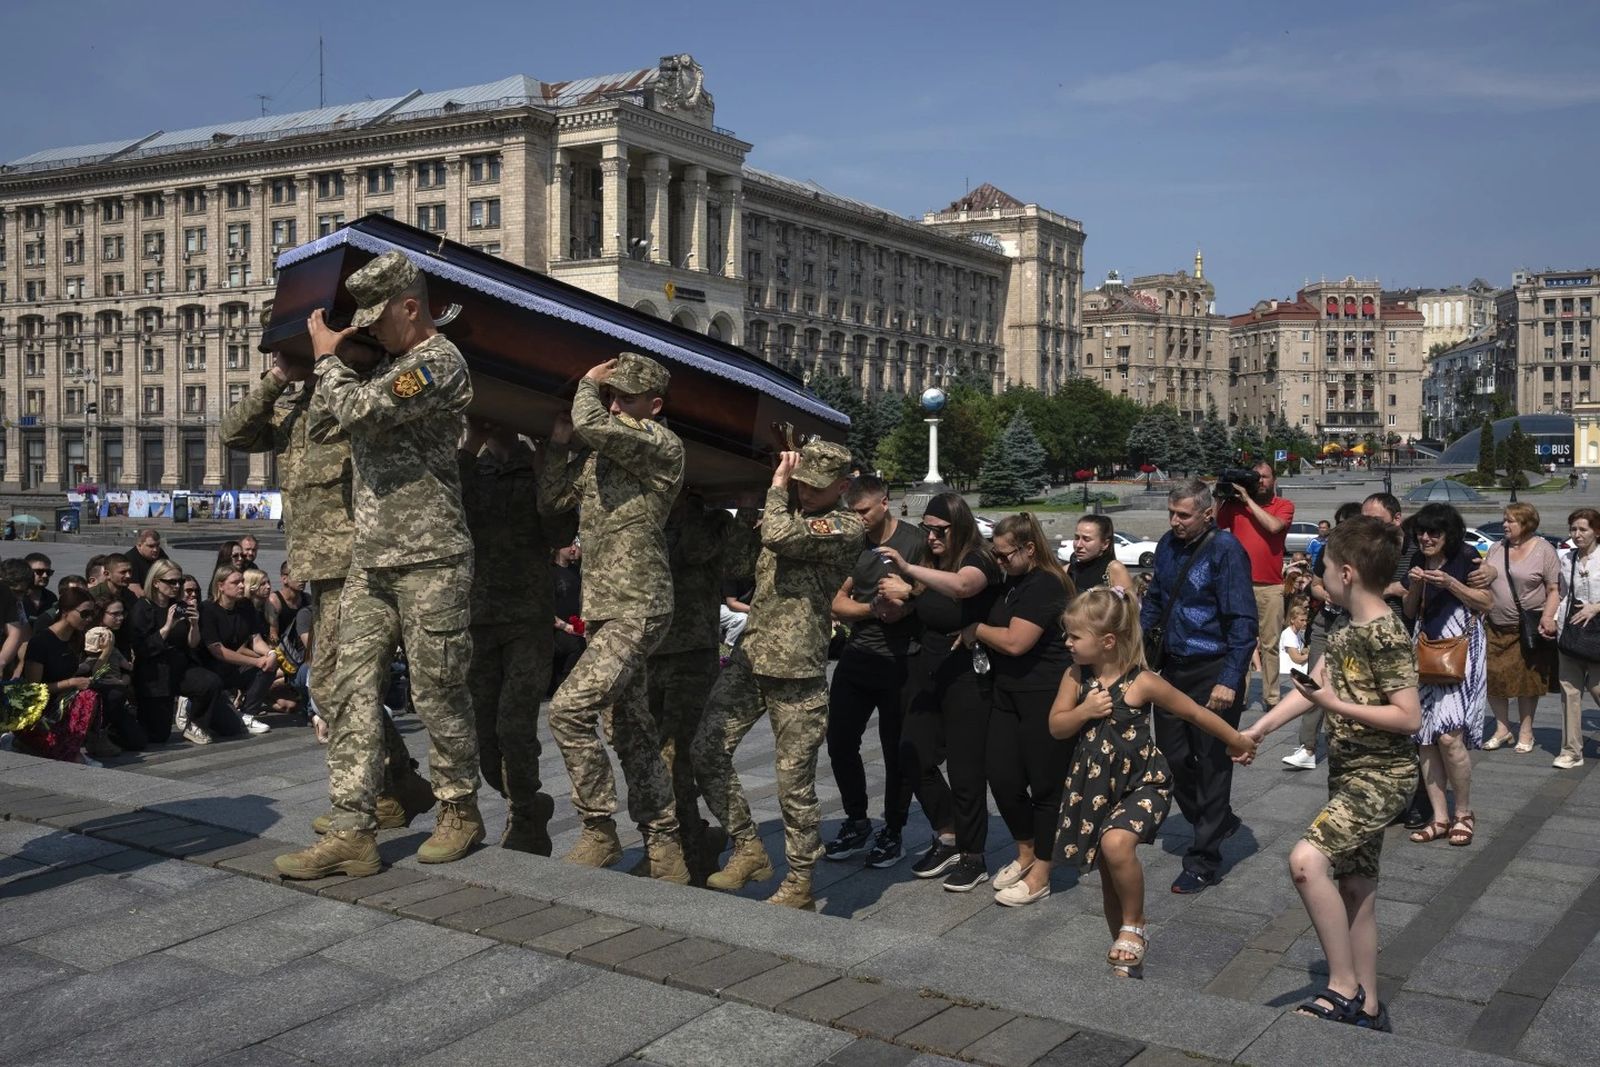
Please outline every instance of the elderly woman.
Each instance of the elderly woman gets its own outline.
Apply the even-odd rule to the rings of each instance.
[[[226,692],[240,694],[239,717],[251,734],[267,733],[271,727],[260,718],[277,669],[276,655],[261,636],[261,623],[246,596],[243,572],[223,565],[214,572],[210,591],[212,599],[200,607],[201,644],[206,654],[207,667],[221,679]]]
[[[1414,736],[1420,747],[1423,783],[1432,813],[1431,822],[1409,835],[1412,842],[1427,843],[1446,836],[1452,846],[1466,846],[1473,840],[1475,825],[1470,803],[1471,750],[1481,746],[1486,685],[1485,640],[1479,618],[1492,607],[1493,595],[1489,590],[1469,587],[1468,581],[1482,562],[1475,548],[1465,543],[1465,523],[1456,508],[1437,502],[1421,508],[1412,521],[1419,552],[1403,582],[1406,589],[1403,608],[1408,619],[1415,619],[1417,641],[1466,637],[1465,671],[1460,682],[1419,686],[1423,728]],[[1455,815],[1451,820],[1446,789],[1455,795]]]
[[[1567,565],[1560,572],[1561,603],[1556,617],[1561,631],[1573,626],[1595,631],[1595,618],[1600,615],[1600,552],[1596,552],[1597,536],[1600,532],[1600,510],[1580,507],[1568,516],[1568,528],[1573,545]],[[1600,661],[1571,653],[1559,649],[1559,678],[1564,707],[1562,749],[1552,763],[1557,769],[1572,769],[1583,766],[1582,701],[1585,692],[1600,703]]]
[[[1521,502],[1508,505],[1504,511],[1505,539],[1492,547],[1486,561],[1497,569],[1499,579],[1490,586],[1494,602],[1487,621],[1488,667],[1488,700],[1497,721],[1496,735],[1482,747],[1494,751],[1515,740],[1518,754],[1534,750],[1533,720],[1539,696],[1555,691],[1556,658],[1553,638],[1556,634],[1556,612],[1559,605],[1559,560],[1553,547],[1537,534],[1540,513],[1532,506]],[[1522,647],[1520,619],[1525,616],[1536,622],[1541,638],[1532,650]],[[1509,724],[1509,701],[1514,698],[1518,702],[1519,731],[1514,734]]]
[[[245,730],[225,698],[219,676],[200,665],[199,594],[196,585],[192,601],[180,593],[185,580],[177,564],[165,559],[153,562],[146,576],[145,593],[135,604],[126,625],[130,628],[135,654],[133,685],[140,721],[153,742],[165,742],[174,730],[193,745],[209,744],[215,736],[241,735]]]

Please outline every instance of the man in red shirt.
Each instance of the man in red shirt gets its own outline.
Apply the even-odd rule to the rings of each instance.
[[[1261,460],[1253,468],[1259,475],[1259,485],[1253,494],[1237,491],[1218,508],[1217,527],[1232,533],[1242,545],[1251,564],[1251,576],[1259,623],[1258,643],[1262,680],[1262,701],[1267,709],[1274,707],[1279,698],[1279,640],[1284,620],[1283,583],[1283,562],[1286,534],[1295,514],[1294,503],[1276,495],[1276,473],[1271,462]]]

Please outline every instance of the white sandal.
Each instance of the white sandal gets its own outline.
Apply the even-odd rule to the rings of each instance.
[[[1148,937],[1144,926],[1122,925],[1118,933],[1133,933],[1141,939],[1137,942],[1121,936],[1115,941],[1107,957],[1107,961],[1111,965],[1113,974],[1118,977],[1142,979],[1142,963],[1148,947]],[[1120,951],[1131,955],[1133,959],[1119,959],[1112,955]]]

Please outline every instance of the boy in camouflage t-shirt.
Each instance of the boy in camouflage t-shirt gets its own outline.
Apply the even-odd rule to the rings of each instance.
[[[1295,682],[1296,690],[1243,734],[1257,741],[1315,706],[1327,713],[1329,740],[1329,799],[1290,854],[1290,873],[1319,937],[1329,968],[1328,987],[1297,1010],[1304,1015],[1386,1030],[1389,1022],[1377,995],[1377,931],[1375,901],[1383,830],[1411,799],[1418,779],[1418,753],[1411,736],[1421,725],[1414,647],[1382,596],[1399,554],[1398,531],[1375,519],[1360,516],[1336,527],[1327,543],[1324,582],[1331,600],[1350,612],[1350,625],[1332,636],[1314,684]]]

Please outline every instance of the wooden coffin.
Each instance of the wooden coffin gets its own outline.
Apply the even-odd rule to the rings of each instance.
[[[687,484],[714,493],[766,485],[781,427],[792,427],[794,436],[813,435],[842,442],[850,419],[809,394],[801,381],[732,346],[644,314],[600,296],[382,216],[372,215],[285,253],[278,259],[276,292],[260,349],[300,359],[313,359],[305,323],[314,309],[322,308],[336,327],[347,325],[357,306],[343,283],[354,272],[381,253],[398,248],[428,276],[430,303],[441,330],[461,349],[472,372],[475,394],[472,413],[515,428],[531,437],[546,437],[556,413],[569,407],[577,381],[591,367],[630,349],[654,357],[671,371],[671,383],[664,418],[687,445]]]

